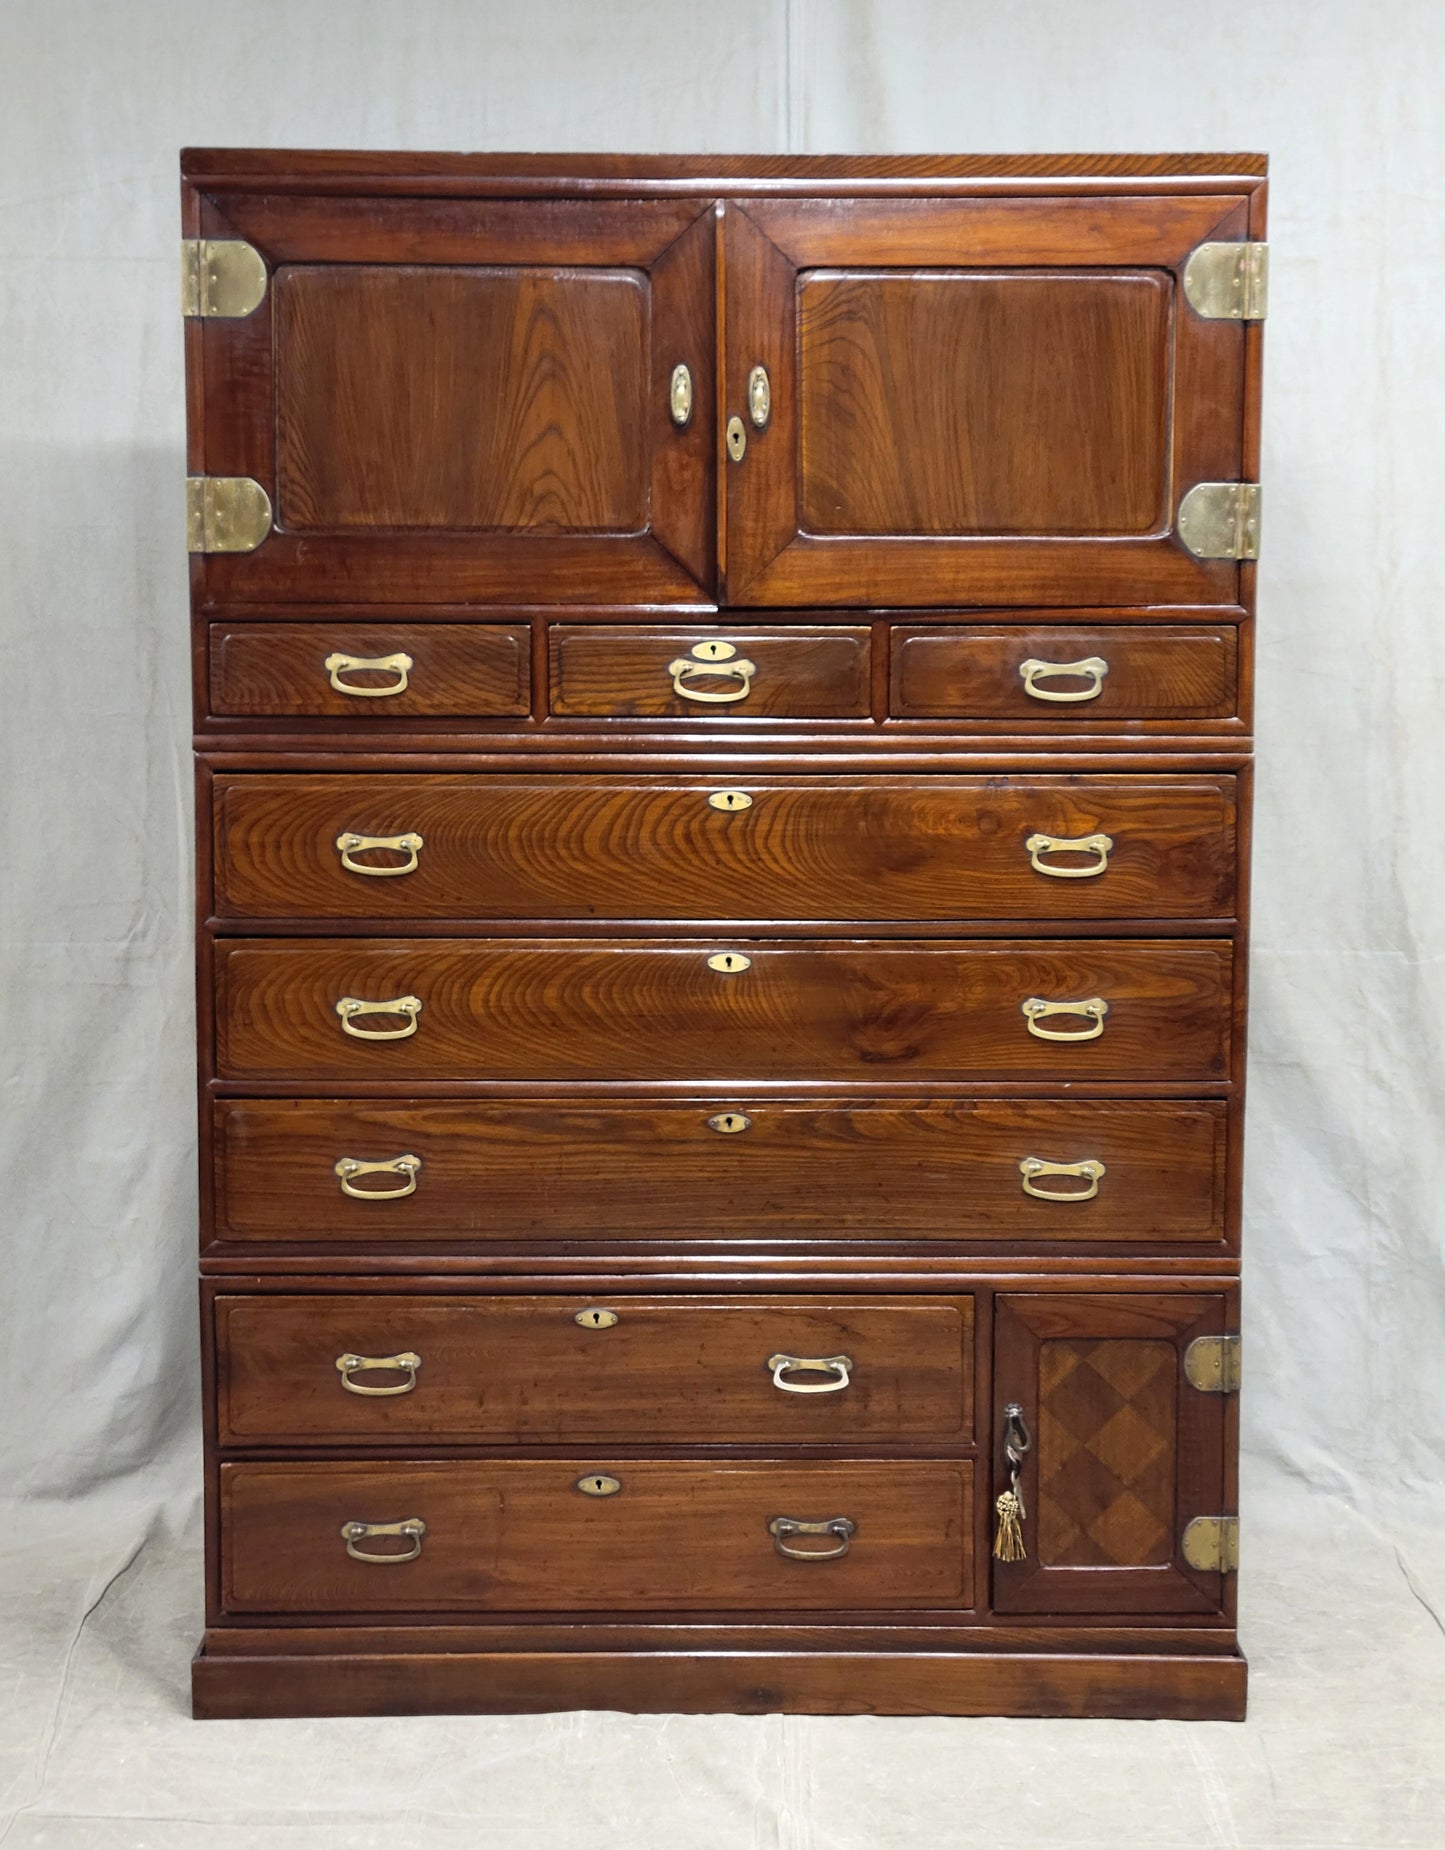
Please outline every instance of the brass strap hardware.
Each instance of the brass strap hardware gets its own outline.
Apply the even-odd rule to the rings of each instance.
[[[1180,502],[1176,525],[1181,540],[1190,552],[1203,559],[1255,560],[1259,555],[1262,489],[1259,483],[1235,482],[1203,482],[1190,489]]]
[[[678,363],[672,370],[669,387],[669,411],[673,424],[679,428],[685,428],[692,419],[694,398],[692,374],[686,363]]]
[[[729,458],[735,463],[740,463],[745,455],[747,446],[747,433],[741,419],[735,415],[727,420],[725,435],[726,448]]]
[[[607,1497],[617,1494],[622,1488],[622,1483],[617,1477],[606,1474],[597,1473],[584,1476],[576,1481],[575,1488],[586,1495],[594,1497]]]
[[[340,1179],[342,1194],[363,1201],[392,1201],[404,1198],[416,1192],[418,1174],[423,1162],[415,1154],[404,1154],[393,1158],[380,1161],[368,1161],[347,1156],[338,1159],[334,1166],[334,1172]],[[404,1185],[396,1188],[364,1189],[353,1186],[358,1177],[373,1174],[399,1175],[404,1178]]]
[[[709,806],[717,810],[729,813],[741,812],[752,807],[754,799],[746,792],[734,790],[723,790],[710,793],[708,799]]]
[[[751,1126],[751,1119],[744,1114],[728,1112],[711,1116],[707,1121],[708,1128],[720,1134],[737,1134],[747,1131]]]
[[[365,658],[336,652],[327,656],[323,664],[328,673],[330,686],[336,691],[355,697],[370,698],[391,697],[406,692],[410,670],[414,667],[413,657],[403,652],[372,658]],[[389,672],[396,677],[392,684],[381,686],[356,686],[340,679],[343,672],[365,672]]]
[[[778,1353],[769,1357],[766,1366],[771,1370],[773,1387],[787,1392],[801,1394],[840,1393],[849,1386],[853,1361],[847,1354],[818,1358],[807,1358]],[[826,1373],[830,1378],[820,1382],[803,1382],[785,1378],[794,1373]]]
[[[609,1309],[597,1307],[590,1307],[574,1314],[574,1321],[581,1327],[591,1330],[602,1330],[614,1327],[619,1322],[618,1313]]]
[[[1055,1163],[1029,1155],[1019,1161],[1018,1168],[1022,1177],[1022,1189],[1025,1194],[1049,1202],[1080,1202],[1094,1199],[1099,1193],[1099,1182],[1106,1172],[1106,1165],[1094,1158],[1072,1163]],[[1037,1187],[1037,1179],[1048,1176],[1073,1177],[1088,1180],[1089,1186],[1083,1190],[1058,1192]]]
[[[341,854],[341,864],[348,872],[369,877],[395,877],[408,874],[417,869],[419,853],[424,844],[423,837],[416,831],[390,837],[369,836],[347,831],[336,837],[335,845]],[[374,865],[359,863],[351,858],[354,854],[374,850],[384,850],[407,854],[406,862],[396,865]]]
[[[344,1032],[352,1037],[372,1041],[397,1040],[415,1035],[418,1025],[417,1018],[423,1006],[421,999],[409,995],[378,1002],[372,1002],[349,996],[339,999],[334,1005]],[[405,1027],[397,1029],[365,1029],[354,1025],[355,1018],[372,1015],[400,1015],[407,1018]]]
[[[1024,845],[1029,855],[1032,868],[1038,873],[1059,878],[1091,878],[1102,874],[1107,868],[1109,854],[1114,844],[1110,836],[1100,833],[1078,838],[1058,838],[1036,833],[1027,838]],[[1098,857],[1092,864],[1081,866],[1060,866],[1046,861],[1040,857],[1056,853],[1088,853]]]
[[[710,955],[707,960],[707,967],[716,972],[728,974],[739,973],[751,968],[751,959],[741,953],[722,952]]]
[[[336,1357],[335,1366],[341,1375],[343,1388],[353,1394],[370,1397],[392,1397],[409,1393],[417,1387],[417,1372],[422,1364],[421,1357],[414,1352],[402,1352],[389,1357],[367,1357],[348,1352]],[[408,1378],[403,1384],[389,1386],[370,1386],[353,1378],[361,1371],[384,1370],[405,1372]]]
[[[185,317],[241,319],[253,313],[265,296],[268,278],[264,260],[254,247],[242,240],[187,239],[182,241],[182,307]]]
[[[823,1562],[843,1558],[849,1551],[857,1526],[851,1519],[840,1517],[819,1521],[806,1521],[780,1516],[770,1520],[766,1527],[774,1540],[775,1551],[787,1559],[808,1562]],[[786,1545],[787,1538],[798,1535],[827,1535],[835,1537],[838,1545],[830,1549],[795,1548]]]
[[[1029,1032],[1037,1038],[1052,1041],[1084,1041],[1100,1037],[1104,1029],[1104,1019],[1110,1010],[1108,1002],[1098,996],[1077,1001],[1051,1002],[1043,998],[1029,997],[1020,1004],[1021,1012],[1025,1015]],[[1040,1020],[1055,1015],[1075,1016],[1089,1019],[1093,1025],[1084,1030],[1054,1030],[1038,1026]]]
[[[347,1555],[363,1563],[381,1565],[401,1564],[417,1559],[422,1552],[422,1541],[428,1526],[420,1519],[407,1519],[392,1523],[374,1523],[351,1521],[341,1524],[340,1533],[345,1540]],[[398,1536],[410,1538],[413,1544],[408,1552],[369,1553],[357,1548],[357,1542],[379,1536]]]
[[[735,645],[725,641],[709,639],[693,645],[687,657],[679,657],[669,663],[667,671],[672,678],[674,693],[695,703],[712,704],[734,704],[748,698],[752,676],[757,672],[755,663],[739,656]],[[699,681],[711,681],[719,679],[735,679],[739,685],[730,688],[714,689],[693,685]]]
[[[1005,1562],[1017,1562],[1026,1558],[1027,1552],[1023,1531],[1026,1514],[1020,1483],[1025,1456],[1031,1448],[1031,1437],[1020,1402],[1008,1402],[1003,1409],[1002,1447],[1009,1480],[1008,1486],[995,1500],[995,1537],[992,1551],[995,1558]]]
[[[1209,242],[1197,246],[1186,261],[1183,277],[1184,297],[1199,316],[1214,319],[1263,320],[1267,313],[1269,247],[1265,242]]]
[[[756,429],[761,430],[768,426],[771,410],[771,396],[769,374],[761,364],[752,367],[749,374],[747,387],[749,418]]]
[[[1241,1337],[1235,1334],[1200,1336],[1190,1343],[1185,1351],[1183,1366],[1186,1379],[1196,1390],[1207,1393],[1230,1394],[1239,1392],[1241,1381]]]
[[[1057,703],[1076,703],[1089,701],[1098,697],[1102,690],[1104,678],[1110,670],[1106,659],[1095,656],[1071,662],[1055,663],[1031,657],[1019,664],[1018,671],[1028,695],[1036,700]],[[1039,681],[1063,677],[1088,677],[1092,684],[1082,689],[1058,690],[1039,685]]]
[[[1224,1573],[1237,1572],[1239,1559],[1239,1522],[1236,1516],[1197,1516],[1185,1527],[1180,1549],[1187,1564],[1198,1571]]]
[[[186,483],[187,543],[189,553],[245,553],[255,550],[272,530],[272,506],[263,485],[248,477],[189,476]]]

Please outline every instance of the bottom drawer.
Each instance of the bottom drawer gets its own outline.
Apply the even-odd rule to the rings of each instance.
[[[507,1611],[883,1610],[972,1606],[972,1466],[964,1461],[767,1462],[643,1461],[597,1455],[558,1460],[226,1464],[220,1470],[222,1600],[230,1613],[379,1613]]]

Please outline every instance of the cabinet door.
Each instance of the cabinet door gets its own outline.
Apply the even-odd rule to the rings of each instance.
[[[1226,1397],[1190,1386],[1182,1366],[1189,1344],[1200,1335],[1224,1333],[1227,1301],[1223,1293],[1038,1293],[1000,1296],[994,1313],[994,1496],[1007,1486],[1001,1439],[1005,1405],[1019,1403],[1032,1439],[1020,1484],[1027,1558],[1008,1564],[994,1559],[994,1609],[1001,1612],[1149,1615],[1218,1612],[1223,1604],[1223,1576],[1190,1568],[1180,1551],[1183,1532],[1193,1517],[1226,1514]]]
[[[724,413],[738,416],[746,450],[726,468],[725,568],[729,602],[750,604],[1225,603],[1235,600],[1238,565],[1194,558],[1175,532],[1180,500],[1196,482],[1240,479],[1246,418],[1244,325],[1200,317],[1183,297],[1182,268],[1197,244],[1246,238],[1246,198],[1227,194],[1133,197],[773,200],[726,206]],[[768,373],[768,422],[758,428],[748,382],[758,366]]]
[[[269,601],[461,602],[493,600],[696,602],[713,582],[713,224],[697,201],[447,200],[238,194],[202,208],[206,236],[249,241],[267,264],[265,297],[249,316],[192,321],[190,474],[252,477],[270,496],[274,526],[253,552],[204,554],[199,570],[206,603]],[[680,425],[672,414],[675,367],[691,369],[690,416]]]

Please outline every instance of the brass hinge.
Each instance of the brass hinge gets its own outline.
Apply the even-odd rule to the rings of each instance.
[[[260,253],[245,241],[190,239],[182,241],[182,303],[184,316],[208,318],[243,318],[251,314],[263,300],[267,286],[267,270]]]
[[[1197,1516],[1186,1526],[1182,1540],[1182,1553],[1188,1565],[1201,1572],[1233,1573],[1237,1571],[1239,1558],[1239,1522],[1237,1516]]]
[[[1183,1364],[1185,1376],[1190,1385],[1201,1392],[1225,1394],[1237,1393],[1240,1389],[1241,1339],[1238,1334],[1200,1336],[1190,1343],[1185,1353]]]
[[[1268,245],[1263,242],[1207,242],[1195,248],[1186,262],[1183,279],[1185,297],[1197,314],[1205,318],[1263,320],[1267,313],[1268,269]]]
[[[1186,547],[1198,558],[1252,560],[1259,557],[1262,487],[1256,482],[1204,482],[1192,487],[1180,502],[1177,521],[1178,534]]]
[[[272,527],[272,506],[264,487],[249,477],[216,477],[192,476],[187,478],[187,546],[190,553],[243,553],[253,551],[266,538]]]

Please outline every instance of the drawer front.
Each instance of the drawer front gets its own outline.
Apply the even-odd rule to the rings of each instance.
[[[215,1303],[221,1444],[467,1441],[480,1443],[711,1442],[773,1446],[859,1441],[972,1443],[973,1300],[664,1299],[388,1295],[222,1298]],[[367,1360],[397,1364],[373,1368],[354,1365]]]
[[[216,912],[229,918],[566,919],[1071,919],[1223,917],[1234,908],[1235,778],[1224,776],[742,780],[741,784],[559,777],[221,775],[214,784]]]
[[[763,1462],[645,1461],[596,1452],[543,1461],[230,1463],[220,1466],[222,1600],[231,1612],[737,1611],[957,1608],[972,1605],[972,1465],[963,1461]],[[343,1526],[424,1522],[424,1534],[342,1534]],[[774,1535],[768,1526],[778,1522],[851,1525],[852,1531]],[[621,1488],[609,1495],[586,1495],[578,1481],[613,1478]],[[777,1552],[781,1545],[831,1556],[799,1561]],[[406,1560],[357,1560],[347,1541],[361,1554],[409,1554]]]
[[[558,717],[603,718],[617,716],[708,721],[762,717],[867,718],[871,711],[869,628],[839,626],[717,629],[555,624],[550,631],[551,713]]]
[[[221,1241],[383,1244],[467,1240],[1000,1239],[1055,1242],[1221,1241],[1224,1233],[1226,1107],[1215,1101],[986,1101],[823,1104],[753,1099],[744,1092],[726,1105],[612,1100],[585,1108],[556,1101],[225,1100],[215,1104],[216,1235]]]
[[[899,628],[892,633],[890,712],[896,717],[1010,720],[1025,725],[1058,728],[1115,720],[1224,719],[1238,713],[1238,629],[1216,622],[1196,625],[993,625]]]
[[[366,723],[398,718],[522,716],[530,712],[530,644],[528,627],[514,624],[378,624],[344,621],[219,624],[210,625],[210,703],[216,715],[332,717]]]
[[[1039,942],[967,947],[878,942],[788,943],[359,940],[235,941],[217,946],[217,1063],[221,1078],[303,1080],[692,1080],[696,1079],[970,1081],[994,1078],[1200,1082],[1228,1076],[1230,947],[1226,942]]]

